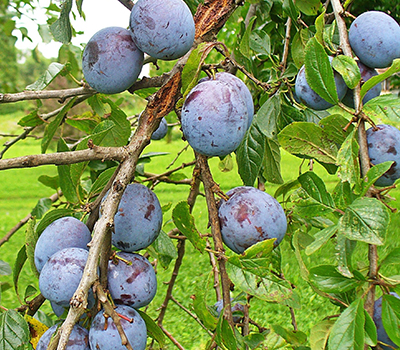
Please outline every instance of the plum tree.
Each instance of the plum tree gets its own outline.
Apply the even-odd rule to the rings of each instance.
[[[312,89],[308,83],[306,78],[305,65],[300,68],[295,81],[295,94],[300,101],[305,105],[313,109],[318,110],[324,110],[329,108],[333,106],[333,105],[325,100]],[[334,70],[334,76],[335,84],[339,100],[341,100],[345,95],[348,89],[346,84],[341,75]],[[329,56],[330,60],[333,59]]]
[[[88,330],[84,328],[77,324],[73,328],[66,347],[67,350],[90,350],[89,343],[89,334]],[[49,328],[41,337],[36,347],[36,350],[46,350],[50,342],[52,336],[59,326],[60,325],[56,324]]]
[[[215,79],[226,83],[231,86],[238,91],[239,95],[243,97],[245,101],[247,107],[248,117],[248,129],[252,122],[254,114],[254,105],[253,98],[250,91],[246,85],[241,79],[234,75],[230,73],[226,72],[219,72],[215,74]],[[199,82],[207,81],[212,78],[202,78]]]
[[[231,84],[227,84],[219,80],[208,80],[196,85],[187,96],[183,105],[181,119],[182,130],[185,137],[193,149],[199,153],[208,156],[224,156],[236,150],[243,138],[246,132],[248,124],[248,117],[247,106],[244,98]]]
[[[84,249],[71,247],[73,248],[65,248],[52,255],[43,267],[39,277],[39,288],[44,297],[57,304],[64,307],[68,307],[70,300],[79,284],[82,277],[84,268],[88,257],[88,251]]]
[[[380,11],[369,11],[363,13],[354,20],[351,25],[349,31],[349,42],[353,51],[362,63],[372,68],[384,68],[390,66],[393,60],[400,57],[400,47],[399,43],[400,31],[400,25],[389,15]]]
[[[391,168],[376,181],[374,185],[381,186],[391,186],[400,176],[400,170],[399,166],[400,162],[400,132],[395,126],[384,124],[382,125],[377,125],[376,128],[372,127],[367,130],[368,153],[371,161],[374,164],[379,164],[388,161],[393,161]]]
[[[129,253],[119,252],[117,258],[109,262],[108,269],[108,287],[113,300],[118,304],[124,304],[135,308],[139,308],[148,305],[153,299],[156,293],[157,287],[157,280],[155,272],[152,266],[146,258],[141,255],[133,253]]]
[[[367,66],[357,60],[357,64],[360,70],[361,78],[363,83],[364,83],[374,76],[378,75],[378,73],[375,69],[367,67]],[[368,91],[365,95],[362,100],[363,104],[367,103],[370,100],[380,95],[381,91],[381,83],[378,83]],[[353,96],[354,90],[348,89],[342,101],[344,104],[354,109],[354,100]]]
[[[91,233],[85,224],[76,218],[68,216],[68,217],[59,218],[46,227],[37,241],[35,248],[34,259],[37,270],[40,272],[47,261],[53,254],[62,249],[70,247],[75,247],[88,250],[87,244],[91,241]]]
[[[181,57],[187,53],[193,44],[195,33],[195,27],[193,17],[189,8],[183,0],[139,0],[133,8],[131,12],[130,21],[130,29],[133,40],[142,51],[155,58],[167,60],[172,60]]]
[[[83,52],[82,61],[82,68],[84,76],[90,86],[99,92],[107,94],[112,94],[119,93],[129,88],[137,79],[142,69],[144,56],[143,52],[137,48],[130,35],[129,30],[118,27],[107,27],[94,34],[88,42]]]
[[[104,310],[99,311],[93,319],[93,320],[89,330],[89,343],[91,349],[114,350],[124,350],[127,348],[121,343],[121,339],[116,326],[112,319],[104,316]],[[146,349],[147,333],[146,325],[142,318],[136,310],[126,305],[117,305],[115,309],[116,313],[122,316],[120,320],[122,328],[126,334],[127,338],[133,349],[138,350],[142,350]]]
[[[275,238],[274,246],[277,246],[282,240],[286,232],[287,226],[286,216],[283,209],[275,198],[265,192],[249,186],[241,186],[233,189],[227,192],[229,199],[226,201],[222,199],[220,205],[218,214],[221,226],[221,232],[224,243],[232,250],[239,254],[243,253],[246,249],[255,244],[262,241]]]
[[[159,140],[165,137],[168,131],[168,127],[166,119],[163,117],[160,122],[160,124],[158,128],[154,131],[151,137],[152,140]]]
[[[127,186],[119,205],[117,213],[114,218],[114,231],[112,235],[112,242],[114,246],[126,252],[134,252],[148,247],[158,237],[162,223],[162,210],[158,198],[152,191],[142,184],[135,183]]]

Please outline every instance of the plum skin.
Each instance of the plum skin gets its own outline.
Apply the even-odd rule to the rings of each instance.
[[[173,60],[183,56],[189,51],[193,44],[195,33],[195,26],[193,17],[189,8],[183,0],[139,0],[132,9],[130,17],[130,31],[133,40],[142,51],[155,58],[166,60]]]
[[[196,85],[187,96],[183,105],[181,117],[181,125],[184,136],[192,148],[199,153],[208,156],[224,156],[236,150],[240,144],[247,130],[248,122],[248,114],[246,104],[244,98],[238,94],[237,90],[225,83],[218,80],[208,80]]]
[[[107,318],[107,327],[105,327],[105,318],[102,310],[97,313],[92,322],[89,332],[89,343],[91,349],[112,350],[126,350],[125,346],[121,344],[121,339],[117,329],[111,317]],[[138,312],[134,309],[125,305],[117,305],[115,311],[119,314],[134,321],[131,323],[123,318],[120,319],[121,325],[133,349],[138,350],[143,350],[146,348],[147,334],[146,324]]]
[[[383,326],[382,317],[382,296],[375,301],[374,306],[374,315],[373,320],[376,326],[377,331],[378,341],[380,341],[387,344],[392,346],[397,349],[397,345],[390,339],[385,330]],[[389,350],[392,349],[388,347],[383,345],[379,345],[385,350]],[[394,296],[399,299],[400,299],[400,298],[396,293],[392,292],[389,293]]]
[[[324,110],[329,108],[333,106],[333,105],[325,100],[316,93],[309,85],[306,79],[305,66],[303,65],[300,69],[297,75],[295,82],[295,94],[300,101],[305,105],[315,110]],[[337,93],[339,100],[341,100],[345,95],[347,91],[347,86],[340,74],[334,71],[334,77]],[[332,60],[331,56],[329,59]]]
[[[83,271],[88,257],[88,251],[84,249],[71,247],[72,248],[65,248],[53,254],[44,266],[39,276],[39,288],[44,297],[49,300],[56,303],[60,306],[69,307],[69,303],[77,288],[83,275]],[[90,294],[92,300],[88,302],[93,302],[93,294]]]
[[[366,131],[368,148],[368,153],[372,164],[377,164],[389,161],[394,161],[390,169],[378,179],[375,183],[376,186],[391,186],[400,176],[400,131],[394,126],[384,124],[382,125],[377,125],[376,130],[372,127]]]
[[[168,131],[168,127],[166,119],[163,117],[160,122],[159,127],[155,130],[151,136],[151,139],[154,140],[159,140],[165,137]]]
[[[89,335],[88,330],[76,324],[75,324],[70,335],[66,348],[66,350],[90,350],[89,345]],[[41,337],[37,345],[36,350],[46,350],[50,342],[51,338],[53,334],[57,329],[59,325],[54,325],[47,330]]]
[[[244,305],[243,305],[239,303],[235,303],[231,308],[232,313],[239,312],[244,313]],[[218,318],[223,308],[223,300],[221,299],[214,304],[214,306],[218,314]],[[242,316],[237,315],[239,316],[233,316],[233,319],[234,323],[238,323],[242,317]],[[233,298],[231,298],[231,303],[233,300]]]
[[[91,241],[91,233],[85,224],[76,218],[68,216],[68,217],[59,218],[48,225],[39,237],[35,247],[34,258],[35,265],[39,273],[47,261],[53,254],[62,249],[70,247],[75,247],[88,250],[87,244]]]
[[[274,244],[275,248],[283,239],[287,229],[287,223],[285,214],[283,209],[277,200],[265,192],[249,186],[241,186],[226,192],[229,197],[227,201],[221,200],[218,212],[221,228],[221,232],[224,243],[234,252],[241,254],[249,247],[259,242],[269,239],[276,238]]]
[[[146,248],[153,243],[160,233],[163,216],[161,206],[155,193],[142,184],[134,183],[127,186],[123,194],[116,214],[114,218],[114,230],[112,234],[112,244],[119,249],[125,252],[133,252]]]
[[[400,34],[400,26],[392,17],[385,13],[380,11],[367,11],[358,16],[352,23],[349,30],[349,42],[352,49],[361,62],[367,66],[373,68],[385,68],[391,65],[393,60],[400,57],[400,46],[399,42]]]
[[[109,94],[119,93],[129,88],[137,79],[142,69],[144,56],[143,52],[137,48],[131,37],[129,30],[118,27],[107,27],[94,34],[87,44],[83,52],[82,63],[82,68],[84,76],[89,85],[100,93]]]
[[[120,304],[124,304],[134,308],[139,308],[147,305],[151,302],[155,295],[157,290],[157,281],[155,272],[149,261],[144,257],[138,254],[121,252],[116,255],[125,260],[115,259],[116,262],[110,260],[108,267],[108,287],[111,295],[115,303]],[[129,261],[133,264],[128,265],[125,261]]]
[[[357,60],[357,64],[360,70],[362,80],[364,83],[373,77],[378,75],[378,72],[376,70],[365,65],[361,62]],[[362,100],[363,104],[367,103],[370,100],[380,95],[381,91],[381,83],[378,83],[368,91],[365,95]],[[354,108],[354,98],[353,93],[354,93],[352,89],[348,89],[345,96],[342,100],[343,103],[349,107]]]

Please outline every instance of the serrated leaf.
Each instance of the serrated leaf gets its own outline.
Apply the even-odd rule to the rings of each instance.
[[[336,254],[337,259],[338,263],[338,271],[344,276],[350,278],[354,277],[353,273],[351,272],[352,268],[351,263],[351,257],[353,252],[356,245],[356,241],[351,241],[342,235],[338,234],[336,240],[336,244],[335,248],[337,253]]]
[[[31,215],[37,219],[41,219],[44,214],[51,208],[52,204],[52,202],[50,198],[40,198],[36,205],[32,210]]]
[[[284,182],[281,174],[280,161],[281,163],[280,146],[276,139],[265,138],[265,153],[263,161],[263,165],[264,169],[263,174],[264,178],[269,182],[276,184],[281,184]]]
[[[400,342],[400,300],[396,297],[390,294],[382,295],[382,320],[383,326],[387,334],[392,341],[398,345]]]
[[[174,244],[172,242],[171,238],[161,229],[160,233],[155,240],[152,245],[154,249],[157,254],[158,260],[163,268],[167,268],[172,260],[178,257],[177,251]]]
[[[19,276],[25,263],[27,259],[26,251],[26,247],[24,244],[18,252],[16,260],[13,267],[13,281],[14,289],[16,293],[18,299],[22,306],[23,303],[20,297],[19,293],[18,284]]]
[[[324,132],[323,129],[313,123],[303,122],[296,122],[286,127],[279,133],[278,138],[280,145],[288,152],[295,155],[301,155],[308,158],[314,158],[322,162],[330,164],[335,164],[337,160],[337,147]]]
[[[282,6],[284,12],[290,17],[291,17],[294,22],[297,21],[298,15],[299,17],[299,12],[295,5],[293,0],[284,0]]]
[[[344,128],[348,125],[349,121],[346,118],[339,114],[332,114],[320,120],[318,124],[323,128],[325,133],[338,145],[342,145],[345,140],[350,133],[354,130],[354,126],[351,124],[345,131]]]
[[[52,62],[48,67],[47,69],[39,79],[34,83],[29,85],[25,88],[26,90],[35,91],[40,91],[46,88],[63,70],[65,66],[65,65],[56,62]]]
[[[336,225],[332,225],[318,232],[314,235],[314,241],[306,247],[305,252],[307,255],[311,255],[326,243],[327,243],[332,236],[337,232],[338,226]]]
[[[331,208],[335,208],[335,204],[330,194],[327,190],[324,181],[314,172],[309,171],[297,177],[302,187],[307,193],[310,197],[314,199],[320,203]]]
[[[380,265],[384,266],[387,265],[396,264],[400,264],[400,248],[395,248],[381,261]]]
[[[257,53],[266,55],[270,55],[271,51],[271,48],[270,37],[267,33],[263,32],[259,32],[259,33],[253,31],[250,35],[250,49],[256,52]]]
[[[358,66],[355,60],[348,56],[340,55],[335,57],[332,61],[332,67],[341,75],[349,89],[353,89],[357,86],[361,79],[361,74]]]
[[[195,86],[199,77],[200,72],[199,67],[201,65],[201,61],[204,50],[206,46],[206,43],[202,43],[195,48],[191,53],[183,69],[182,74],[182,92],[184,96]]]
[[[316,28],[315,39],[322,45],[324,45],[324,39],[325,19],[325,12],[326,12],[325,8],[324,8],[321,14],[319,14],[315,21],[315,30]]]
[[[295,331],[289,330],[279,325],[273,325],[275,324],[271,325],[271,326],[275,333],[276,333],[284,339],[288,343],[296,347],[300,346],[306,342],[307,338],[306,334],[300,331]]]
[[[376,326],[373,320],[366,310],[364,310],[365,314],[365,343],[371,346],[376,346],[377,344],[377,331]]]
[[[373,184],[379,178],[390,169],[393,163],[392,161],[388,161],[386,162],[380,163],[373,166],[369,169],[364,179],[361,184],[362,185],[360,194],[358,195],[361,197],[365,195]]]
[[[159,343],[161,349],[165,346],[165,336],[163,332],[159,326],[154,322],[152,318],[147,315],[147,314],[140,310],[136,310],[140,315],[145,322],[146,324],[147,332],[148,336],[155,340]]]
[[[335,202],[336,207],[344,211],[357,197],[352,191],[349,182],[345,182],[339,181],[332,193],[332,196]]]
[[[242,55],[246,57],[250,57],[250,36],[252,32],[253,26],[253,24],[257,17],[255,16],[250,19],[249,24],[246,29],[244,35],[243,33],[242,39],[239,46],[239,49]]]
[[[320,0],[296,0],[295,4],[298,9],[306,15],[309,16],[314,16],[318,14],[321,4]]]
[[[309,40],[306,47],[305,58],[305,67],[306,79],[311,88],[326,101],[334,105],[338,103],[338,99],[333,71],[328,56],[322,46],[315,37]]]
[[[2,260],[0,260],[0,275],[10,275],[12,272],[10,265],[6,262]]]
[[[359,147],[356,137],[356,132],[354,129],[348,136],[342,145],[337,155],[337,164],[339,168],[338,174],[342,181],[345,182],[347,181],[351,184],[356,184],[357,186],[360,182],[360,168],[359,161],[358,157]]]
[[[358,287],[360,282],[356,279],[352,278],[348,278],[344,276],[338,272],[335,266],[331,265],[320,265],[310,269],[310,281],[313,286],[322,291],[328,293],[342,293]]]
[[[238,171],[241,178],[245,186],[252,186],[259,175],[263,160],[265,148],[265,141],[264,137],[255,124],[252,124],[249,129],[246,133],[244,138],[236,151],[236,158],[238,166]]]
[[[400,99],[398,96],[391,94],[385,94],[372,99],[367,102],[364,106],[363,110],[368,116],[377,118],[378,119],[383,118],[387,118],[392,121],[399,122],[400,118]]]
[[[310,345],[312,350],[325,350],[330,333],[333,326],[335,322],[331,320],[324,320],[313,326],[313,327],[310,332]]]
[[[39,277],[39,274],[36,268],[34,260],[34,254],[36,243],[38,239],[38,235],[36,231],[35,232],[35,227],[36,221],[34,220],[30,220],[27,224],[27,226],[25,234],[25,239],[26,255],[32,271],[35,275],[37,277]]]
[[[274,138],[277,133],[277,126],[280,114],[281,114],[281,100],[279,95],[274,95],[265,102],[258,111],[254,118],[253,125],[256,124],[263,135],[269,138]]]
[[[363,350],[364,346],[365,330],[364,332],[365,314],[363,306],[363,299],[359,298],[352,303],[341,315],[336,321],[332,328],[328,343],[330,350]]]
[[[382,245],[384,241],[385,235],[390,221],[390,217],[387,208],[378,200],[374,198],[367,198],[365,197],[356,199],[345,211],[345,213],[339,223],[339,233],[351,240],[361,241],[369,244]]]
[[[72,8],[72,0],[64,0],[61,4],[61,9],[60,16],[54,23],[50,25],[50,30],[56,40],[64,44],[68,44],[71,40],[72,36],[72,29],[69,17],[70,12]]]
[[[175,207],[172,212],[172,218],[175,224],[179,231],[187,237],[196,249],[203,253],[206,246],[206,240],[200,236],[200,234],[195,226],[194,218],[190,212],[189,206],[186,201],[180,201]]]
[[[0,314],[0,350],[20,350],[24,349],[24,346],[28,344],[29,340],[29,327],[27,323],[23,317],[18,313],[14,310],[9,310],[5,312]]]
[[[226,319],[223,317],[223,313],[221,311],[221,316],[220,316],[217,324],[216,331],[215,341],[218,345],[224,349],[233,350],[237,350],[238,348],[237,342],[235,336],[235,334],[233,330]]]
[[[307,28],[301,28],[295,35],[293,38],[291,48],[291,55],[294,62],[297,68],[299,69],[303,66],[305,59],[305,49],[308,42],[313,36],[312,32]]]

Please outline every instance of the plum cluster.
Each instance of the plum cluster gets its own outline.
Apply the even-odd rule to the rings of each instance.
[[[274,245],[275,247],[281,242],[285,235],[287,228],[287,223],[285,214],[283,209],[277,200],[265,192],[249,186],[239,186],[227,192],[229,199],[226,201],[222,199],[219,208],[219,218],[221,226],[221,232],[224,243],[234,252],[241,254],[248,248],[257,243],[269,239],[275,239]]]
[[[181,123],[184,136],[190,145],[196,152],[210,157],[215,156],[223,157],[237,149],[241,142],[252,121],[254,112],[254,107],[251,94],[246,85],[237,77],[229,73],[217,73],[215,79],[209,78],[202,79],[190,92],[187,96],[183,105],[181,117]]]

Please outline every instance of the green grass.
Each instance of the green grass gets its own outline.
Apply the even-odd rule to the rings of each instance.
[[[41,175],[55,176],[57,172],[55,165],[37,168],[0,171],[0,238],[19,221],[29,213],[39,199],[53,194],[53,190],[42,185],[36,179]],[[294,284],[302,306],[294,311],[299,329],[308,333],[311,326],[328,314],[338,313],[338,308],[314,292],[300,277],[300,271],[289,240],[285,240],[280,247],[283,259],[282,267],[286,277]],[[187,308],[191,308],[193,296],[202,288],[203,282],[209,275],[211,268],[207,254],[200,254],[187,242],[186,252],[173,294],[175,298]],[[174,303],[170,302],[164,324],[167,329],[188,349],[203,349],[209,337],[199,325]],[[290,314],[286,306],[266,303],[253,298],[250,311],[251,318],[266,327],[272,324],[279,324],[291,328]],[[167,155],[152,158],[151,162],[145,165],[145,171],[155,173],[163,173],[185,144],[180,139],[168,144],[165,140],[153,141],[144,152],[168,152]],[[162,205],[169,203],[173,206],[180,201],[186,200],[189,190],[189,186],[160,183],[154,189]],[[212,158],[210,164],[214,178],[224,192],[234,187],[242,185],[237,169],[236,162],[232,171],[223,173],[218,168],[219,159]],[[157,266],[158,291],[154,300],[147,309],[148,314],[155,318],[165,296],[167,285],[172,273],[173,262],[166,271],[161,266]],[[20,229],[4,246],[0,247],[0,258],[13,266],[18,251],[24,242],[24,229]],[[302,164],[301,160],[282,151],[282,174],[285,181],[295,179],[300,171],[305,172],[308,167],[307,163]],[[210,232],[208,225],[208,216],[204,197],[199,195],[193,213],[198,230],[203,233]],[[304,259],[309,267],[321,264],[335,264],[335,252],[332,244],[328,244],[324,250]],[[6,155],[10,157],[40,152],[40,142],[28,138],[12,148]],[[400,246],[397,237],[399,233],[399,215],[395,213],[388,234],[388,239],[391,248]],[[22,293],[30,282],[37,286],[37,282],[29,267],[25,266],[22,272],[19,284]],[[315,170],[323,179],[327,185],[328,190],[332,190],[338,181],[337,175],[330,175],[316,163]],[[1,295],[1,305],[8,308],[13,308],[19,305],[13,290],[9,289]],[[359,267],[366,264],[366,247],[360,243],[354,261]],[[171,168],[176,167],[193,160],[193,151],[185,150]],[[173,226],[171,222],[171,209],[164,216],[164,231],[168,232]],[[0,123],[1,129],[15,132],[15,121],[18,117],[14,115],[13,122]],[[211,287],[207,298],[211,306],[215,300],[215,294]],[[273,194],[279,186],[267,184],[266,191]],[[192,167],[178,171],[191,178]],[[11,276],[0,276],[0,281],[12,283]],[[394,190],[391,196],[398,197],[400,191]],[[380,249],[380,256],[386,255],[385,249]],[[47,312],[51,310],[47,303],[43,309]],[[237,295],[239,291],[235,290],[232,295]],[[398,203],[394,202],[394,206],[399,207]],[[168,349],[174,348],[171,344]]]

